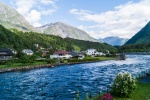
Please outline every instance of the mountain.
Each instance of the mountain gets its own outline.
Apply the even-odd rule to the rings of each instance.
[[[34,32],[22,32],[15,29],[13,31],[9,31],[11,30],[4,28],[1,24],[0,27],[0,48],[9,48],[14,49],[18,51],[21,51],[26,48],[34,50],[36,50],[35,46],[32,44],[38,44],[44,48],[52,47],[50,51],[52,52],[53,51],[62,49],[64,50],[71,51],[73,50],[78,51],[82,50],[84,51],[90,48],[94,48],[98,50],[104,51],[108,50],[114,52],[112,51],[116,51],[116,48],[113,47],[107,44],[103,43],[87,41],[79,40],[68,38],[62,38],[58,36],[43,34],[38,33]]]
[[[115,37],[113,36],[111,37],[107,37],[102,39],[98,39],[101,41],[109,44],[114,46],[118,46],[116,45],[120,46],[127,42],[129,40],[125,38],[121,38],[116,36]]]
[[[148,22],[143,28],[130,39],[125,43],[127,44],[149,44],[150,42],[150,22]]]
[[[37,32],[41,32],[41,31],[35,28],[31,25],[29,23],[24,17],[13,8],[6,5],[1,2],[0,3],[0,24],[9,29],[12,28],[19,29],[17,30],[24,31],[30,31]]]
[[[13,8],[6,5],[1,2],[0,3],[0,24],[4,26],[5,28],[10,29],[14,28],[15,29],[25,32],[31,32],[29,31],[35,32],[48,34],[57,35],[63,38],[72,38],[82,40],[97,42],[99,42],[99,41],[95,39],[90,36],[85,32],[75,27],[62,23],[59,22],[51,24],[45,25],[39,28],[36,28],[31,25],[24,17]]]
[[[84,31],[72,26],[59,22],[55,23],[48,24],[40,27],[38,28],[40,29],[44,32],[42,33],[48,34],[55,35],[59,36],[63,38],[72,38],[82,40],[92,41],[95,42],[99,42],[99,41],[95,39],[90,36]]]

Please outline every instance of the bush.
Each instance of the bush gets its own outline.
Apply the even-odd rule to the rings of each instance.
[[[49,64],[52,64],[57,62],[57,59],[51,59],[47,60],[48,65]]]
[[[30,56],[26,55],[24,55],[20,57],[19,60],[20,62],[24,64],[29,63],[30,63]]]
[[[130,94],[135,90],[136,86],[136,81],[131,75],[129,72],[123,72],[125,73],[120,72],[116,77],[112,86],[112,92],[115,96],[124,97],[129,97]]]

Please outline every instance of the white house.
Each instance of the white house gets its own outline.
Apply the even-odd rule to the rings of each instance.
[[[100,56],[104,56],[107,55],[102,52],[96,52],[95,55]]]
[[[30,49],[25,49],[21,52],[24,53],[27,55],[33,55],[35,53]]]
[[[88,49],[86,52],[87,55],[96,55],[94,54],[98,51],[95,49]]]

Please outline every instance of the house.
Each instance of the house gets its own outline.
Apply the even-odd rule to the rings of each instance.
[[[84,59],[85,57],[85,55],[81,54],[79,54],[78,59]]]
[[[51,60],[52,59],[55,58],[58,59],[56,58],[64,59],[68,59],[72,57],[70,54],[71,53],[64,50],[60,50],[55,52],[54,51],[53,55],[50,55]]]
[[[43,50],[42,52],[42,56],[46,56],[46,55],[50,54],[50,52],[46,50],[47,51]]]
[[[70,52],[71,56],[75,58],[75,57],[79,59],[82,59],[86,57],[82,54],[82,53],[74,51],[72,51]]]
[[[98,51],[95,49],[88,49],[86,52],[87,55],[96,55],[94,54]]]
[[[39,44],[32,44],[37,48],[39,48]]]
[[[104,56],[107,55],[102,52],[96,52],[95,55],[98,56]]]
[[[21,52],[27,55],[33,55],[35,53],[30,49],[25,49]]]
[[[79,56],[79,52],[73,51],[71,51],[70,54],[72,57],[78,57]]]
[[[0,49],[0,60],[2,61],[3,60],[7,60],[11,59],[14,54],[12,50],[10,49]]]

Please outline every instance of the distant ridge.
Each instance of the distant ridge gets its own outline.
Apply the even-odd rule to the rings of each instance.
[[[49,24],[39,27],[39,29],[40,29],[44,32],[42,33],[48,34],[55,35],[59,36],[63,38],[72,38],[82,40],[97,42],[99,42],[99,41],[95,39],[90,36],[84,31],[70,25],[60,22],[58,22]]]
[[[116,36],[111,36],[113,37],[107,37],[102,39],[98,39],[103,42],[104,42],[113,46],[120,46],[124,44],[129,40],[125,38],[121,38]]]

